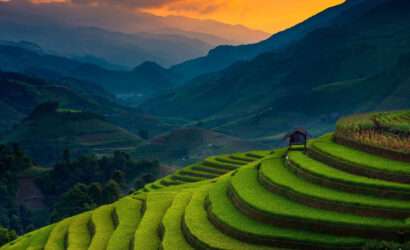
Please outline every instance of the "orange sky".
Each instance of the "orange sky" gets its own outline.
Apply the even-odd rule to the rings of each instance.
[[[344,2],[344,0],[204,0],[177,0],[160,7],[149,8],[145,10],[153,14],[162,16],[171,15],[178,15],[204,19],[212,19],[232,24],[242,24],[249,27],[272,33],[282,30],[295,24],[331,6],[339,4]]]
[[[78,2],[90,4],[94,4],[115,5],[142,11],[161,16],[176,15],[202,19],[211,19],[231,24],[241,24],[256,29],[262,30],[270,33],[274,33],[289,27],[327,8],[344,2],[344,0],[30,0],[39,3],[50,2]]]

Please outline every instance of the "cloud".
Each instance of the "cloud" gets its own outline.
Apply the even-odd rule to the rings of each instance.
[[[209,1],[197,0],[65,0],[72,4],[81,5],[104,6],[113,6],[129,8],[136,9],[150,9],[165,8],[172,11],[179,12],[188,12],[202,14],[207,14],[215,11],[220,8],[225,0],[213,0]],[[50,0],[53,1],[59,1],[57,0]]]
[[[134,8],[148,8],[159,7],[172,3],[182,1],[180,0],[71,0],[69,1],[73,4],[90,5],[103,5],[116,6],[120,6]]]
[[[225,1],[195,1],[189,0],[191,1],[171,1],[165,6],[169,11],[182,12],[188,12],[202,14],[208,14],[216,11],[223,7]]]

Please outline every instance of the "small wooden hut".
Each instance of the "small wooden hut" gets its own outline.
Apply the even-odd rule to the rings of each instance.
[[[308,132],[305,129],[301,128],[297,128],[299,129],[296,129],[292,132],[287,134],[284,139],[287,140],[288,140],[289,145],[288,147],[288,151],[296,150],[300,150],[302,149],[305,153],[307,149],[307,144],[309,136]],[[302,146],[303,146],[303,148],[299,147]]]

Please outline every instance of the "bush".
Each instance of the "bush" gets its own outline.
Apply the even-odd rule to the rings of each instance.
[[[13,230],[9,230],[0,226],[0,246],[1,246],[17,238],[16,232]]]
[[[396,242],[378,241],[369,241],[371,242],[367,242],[362,249],[365,250],[410,250],[410,243],[406,243],[402,244]]]

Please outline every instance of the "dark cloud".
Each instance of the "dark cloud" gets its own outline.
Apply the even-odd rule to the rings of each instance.
[[[45,8],[58,6],[63,7],[67,4],[74,8],[90,7],[90,6],[106,8],[118,7],[122,9],[134,10],[164,7],[171,11],[178,13],[179,12],[183,13],[186,12],[196,13],[205,15],[214,12],[223,7],[223,5],[228,1],[224,0],[210,0],[206,1],[200,0],[64,0],[66,4],[60,0],[0,0],[0,4],[5,3],[33,7],[33,2],[42,3],[40,7]]]

